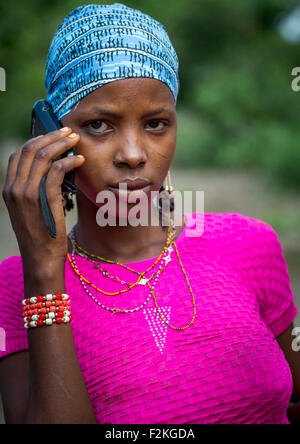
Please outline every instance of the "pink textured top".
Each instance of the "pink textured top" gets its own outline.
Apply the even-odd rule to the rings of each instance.
[[[130,424],[257,423],[289,423],[286,413],[293,386],[289,365],[275,339],[291,325],[297,313],[293,298],[286,262],[276,233],[270,225],[259,220],[238,214],[226,213],[207,213],[204,217],[204,233],[199,237],[188,237],[185,229],[177,241],[177,247],[196,299],[197,315],[194,324],[184,331],[173,330],[162,322],[157,312],[152,298],[140,311],[128,314],[112,313],[98,306],[84,290],[79,279],[66,258],[66,292],[70,295],[73,320],[71,324],[80,364],[97,418],[99,423]],[[21,256],[6,258],[0,265],[0,326],[6,332],[6,351],[0,353],[0,357],[28,349],[27,334],[23,326],[21,302],[24,288]],[[179,327],[189,324],[193,315],[192,299],[174,250],[172,258],[156,285],[155,292],[162,313],[171,324]],[[148,298],[148,287],[141,285],[121,296],[104,296],[87,284],[88,290],[107,306],[128,309],[140,306]],[[100,288],[115,291],[124,287],[106,278],[85,258],[76,255],[76,262],[80,272]],[[110,273],[130,282],[136,281],[137,276],[112,264],[102,264]],[[154,258],[129,265],[136,270],[143,271],[153,263]],[[186,214],[187,221],[196,214]]]

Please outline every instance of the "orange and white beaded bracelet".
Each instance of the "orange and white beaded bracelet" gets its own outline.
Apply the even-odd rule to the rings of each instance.
[[[34,297],[23,300],[22,305],[23,303],[24,326],[26,329],[39,327],[47,325],[48,326],[55,324],[70,323],[72,319],[70,307],[70,297],[66,294],[46,294],[48,295]]]

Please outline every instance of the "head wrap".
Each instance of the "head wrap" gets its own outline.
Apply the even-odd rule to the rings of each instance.
[[[51,42],[46,67],[45,85],[48,92],[47,98],[59,120],[69,112],[80,100],[96,89],[110,82],[122,79],[136,77],[144,77],[156,79],[165,83],[170,88],[176,104],[179,89],[178,66],[178,58],[164,26],[150,16],[121,4],[117,3],[112,5],[90,5],[78,7],[67,16],[58,28]]]

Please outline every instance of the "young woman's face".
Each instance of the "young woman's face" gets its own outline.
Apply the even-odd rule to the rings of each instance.
[[[80,140],[76,148],[76,152],[84,155],[86,160],[82,167],[76,171],[76,186],[86,197],[96,205],[96,197],[99,192],[117,187],[119,183],[128,183],[128,189],[149,184],[145,189],[149,195],[151,191],[159,191],[169,169],[176,148],[177,127],[176,110],[173,96],[169,88],[159,80],[143,78],[130,78],[109,83],[97,89],[84,98],[74,110],[61,119],[62,125],[71,127],[73,131],[80,134]]]

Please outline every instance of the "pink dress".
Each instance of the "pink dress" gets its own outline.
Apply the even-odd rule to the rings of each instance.
[[[79,360],[94,409],[99,423],[122,424],[275,423],[289,423],[286,413],[293,387],[290,368],[276,340],[290,325],[297,314],[284,255],[276,233],[271,226],[262,221],[235,213],[206,213],[204,217],[204,233],[198,237],[189,237],[185,228],[177,241],[177,247],[196,299],[197,315],[193,325],[182,331],[172,329],[162,322],[156,310],[153,298],[139,311],[127,314],[113,313],[97,305],[87,293],[66,258],[66,291],[70,295],[73,320],[71,324]],[[0,357],[28,349],[27,334],[23,326],[21,302],[24,288],[21,256],[6,258],[0,265],[0,326],[6,333],[6,351],[0,351]],[[193,315],[192,298],[174,251],[165,270],[156,283],[155,292],[161,312],[170,324],[179,327],[189,324]],[[148,286],[141,285],[120,296],[104,296],[87,284],[88,289],[103,305],[123,309],[131,309],[142,305],[149,296]],[[79,271],[98,287],[113,291],[124,287],[108,279],[85,258],[76,255],[76,261]],[[111,264],[102,264],[110,273],[130,282],[136,281],[136,275]],[[154,258],[130,264],[135,270],[144,271],[153,263]],[[187,221],[196,214],[186,214]]]

